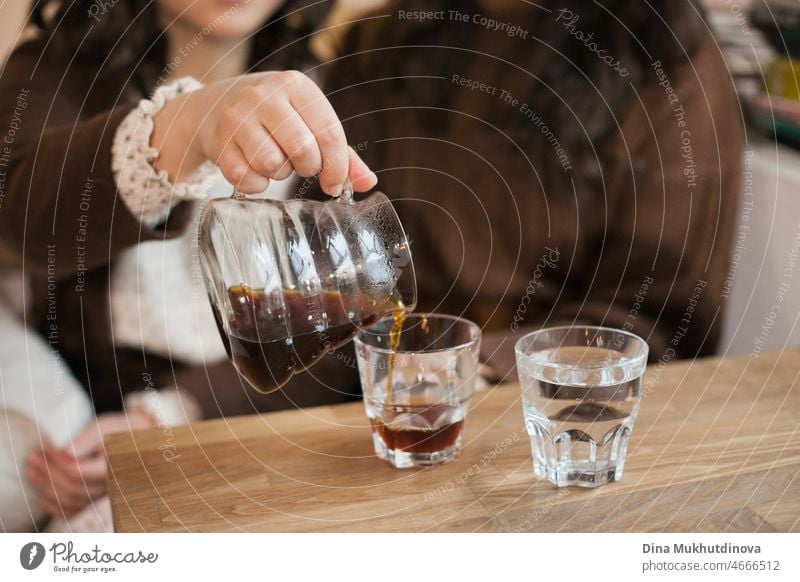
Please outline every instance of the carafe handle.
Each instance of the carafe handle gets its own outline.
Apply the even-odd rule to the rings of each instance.
[[[344,181],[342,192],[337,198],[337,202],[344,203],[353,203],[353,188],[351,182],[349,178]]]
[[[349,177],[344,183],[342,193],[337,197],[337,201],[341,202],[350,203],[353,201],[353,189]],[[239,201],[246,200],[247,196],[239,191],[238,188],[234,187],[231,198]]]

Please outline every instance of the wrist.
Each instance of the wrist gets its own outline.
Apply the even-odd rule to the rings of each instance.
[[[153,116],[153,131],[150,144],[160,153],[153,162],[153,166],[156,171],[166,170],[173,183],[182,181],[199,167],[206,159],[199,145],[198,132],[199,124],[194,118],[194,104],[192,100],[193,93],[184,93],[169,100],[159,112]]]
[[[176,105],[176,125],[180,127],[180,131],[185,149],[182,153],[191,164],[191,172],[208,159],[203,150],[200,137],[202,132],[204,117],[208,114],[203,104],[204,89],[180,95],[179,101]],[[199,117],[196,112],[202,112]]]

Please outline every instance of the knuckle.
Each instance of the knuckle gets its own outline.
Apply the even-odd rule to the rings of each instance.
[[[212,143],[221,141],[225,136],[230,135],[230,132],[227,125],[220,114],[213,122],[209,124],[207,136],[207,140]]]
[[[316,136],[318,141],[321,146],[331,148],[344,149],[346,143],[342,133],[337,126],[331,125],[320,130]]]
[[[270,96],[270,89],[268,85],[264,83],[259,83],[248,87],[242,92],[245,99],[254,101],[260,104]]]
[[[279,173],[286,163],[286,159],[278,152],[274,150],[270,150],[261,156],[261,163],[265,171],[270,174]]]
[[[284,81],[288,84],[301,84],[305,82],[308,78],[305,74],[297,70],[287,70],[282,73],[282,77]]]
[[[309,137],[300,137],[292,140],[292,146],[290,147],[291,157],[306,157],[314,154],[317,147],[317,145],[315,141]]]
[[[227,123],[220,119],[213,129],[209,141],[213,148],[219,151],[224,147],[226,147],[228,143],[232,138],[231,126]]]
[[[242,162],[224,160],[220,162],[220,169],[229,181],[236,183],[240,182],[246,175],[247,171],[245,166]]]
[[[221,113],[221,118],[224,123],[229,124],[238,124],[241,118],[238,108],[232,105],[227,105],[229,106],[224,107]]]
[[[277,180],[282,180],[289,177],[293,173],[294,169],[290,164],[286,163],[271,176]]]

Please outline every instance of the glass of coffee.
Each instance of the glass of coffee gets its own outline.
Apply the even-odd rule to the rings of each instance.
[[[211,200],[203,211],[199,231],[201,262],[209,298],[225,347],[238,372],[259,392],[268,393],[280,388],[295,374],[313,365],[325,354],[350,341],[357,332],[387,315],[413,310],[416,303],[416,284],[409,244],[394,208],[384,194],[376,193],[363,200],[354,202],[351,196],[324,202],[297,199],[286,201],[245,198],[234,193],[234,198]]]
[[[402,314],[385,319],[356,335],[355,344],[366,412],[370,422],[375,450],[378,457],[399,468],[428,466],[450,461],[457,457],[461,449],[464,422],[475,388],[481,333],[479,325],[458,317],[436,314]]]

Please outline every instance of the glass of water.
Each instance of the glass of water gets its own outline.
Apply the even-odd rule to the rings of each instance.
[[[481,333],[479,325],[458,317],[436,314],[405,314],[399,313],[357,333],[355,345],[366,411],[371,424],[373,441],[377,456],[398,468],[429,466],[450,461],[458,457],[461,447],[463,425],[475,388]]]
[[[547,479],[559,487],[569,486],[596,487],[622,478],[628,442],[640,406],[642,377],[646,366],[648,347],[644,340],[626,331],[599,327],[575,326],[544,329],[524,336],[516,343],[516,358],[521,385],[525,423],[531,442],[533,466],[536,475]]]

